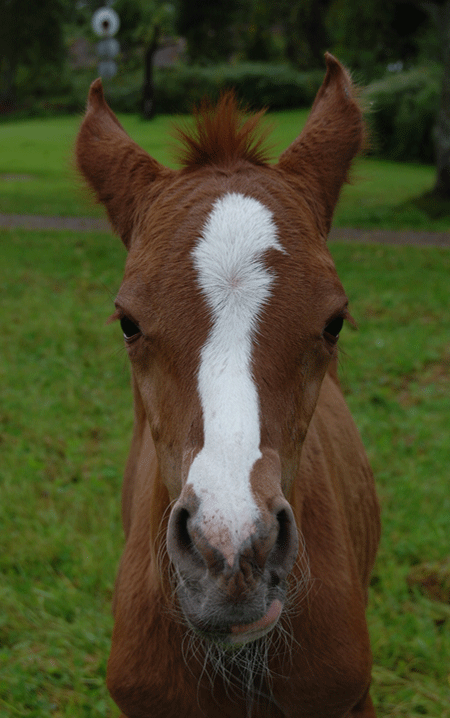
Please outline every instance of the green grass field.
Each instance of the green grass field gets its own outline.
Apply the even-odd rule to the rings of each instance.
[[[125,253],[118,239],[104,233],[34,232],[22,230],[1,230],[2,255],[0,289],[2,295],[0,441],[1,460],[0,511],[0,717],[66,718],[117,717],[119,713],[107,695],[104,678],[112,624],[110,605],[117,564],[123,543],[120,521],[121,477],[130,437],[132,418],[128,365],[117,325],[105,325],[120,280]],[[450,414],[450,316],[448,311],[450,251],[445,249],[333,243],[331,247],[360,331],[345,330],[342,337],[341,374],[345,391],[375,470],[383,514],[383,536],[370,594],[369,618],[375,664],[373,694],[379,716],[450,718],[450,604],[430,599],[407,582],[411,570],[425,562],[440,562],[449,556],[450,519],[448,418]],[[0,125],[0,137],[6,150],[0,158],[0,174],[30,174],[31,180],[1,181],[2,212],[85,215],[93,212],[67,173],[76,121],[70,118]],[[339,212],[355,217],[366,206],[383,216],[432,184],[432,168],[405,166],[365,159],[357,170],[367,178],[348,190]],[[169,161],[161,144],[143,140],[150,127],[166,128],[166,117],[149,126],[136,118],[123,118],[128,131],[162,161]],[[286,146],[295,134],[299,112],[278,115],[280,146]]]

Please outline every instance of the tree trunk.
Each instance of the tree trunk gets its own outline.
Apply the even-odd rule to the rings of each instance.
[[[436,159],[436,182],[433,193],[450,200],[450,0],[441,3],[432,3],[432,8],[428,7],[435,19],[441,39],[443,67],[443,77],[441,95],[441,101],[434,132]]]
[[[160,28],[157,24],[154,29],[153,36],[149,44],[146,49],[144,61],[144,81],[142,101],[142,109],[143,115],[146,119],[150,119],[154,117],[154,95],[153,72],[153,56],[158,46],[160,32]]]
[[[0,85],[1,89],[0,98],[0,110],[3,112],[9,112],[15,109],[17,101],[15,80],[16,72],[14,62],[10,59],[4,58],[0,65]]]

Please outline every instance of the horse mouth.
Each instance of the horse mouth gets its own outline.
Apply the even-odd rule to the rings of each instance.
[[[230,640],[232,644],[241,644],[256,640],[265,635],[273,629],[281,616],[283,605],[278,599],[274,599],[271,604],[266,614],[260,619],[250,624],[245,625],[239,624],[231,627]]]
[[[191,624],[193,629],[205,639],[216,644],[220,644],[225,647],[238,647],[257,640],[268,634],[276,625],[281,615],[283,608],[283,603],[278,599],[274,599],[271,603],[267,611],[262,617],[255,621],[248,624],[238,624],[230,625],[227,630],[223,631],[213,630],[205,630],[205,626],[199,629]]]

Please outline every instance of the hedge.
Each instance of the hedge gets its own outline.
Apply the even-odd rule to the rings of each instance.
[[[190,113],[194,106],[198,106],[204,97],[217,98],[223,89],[234,88],[240,100],[253,109],[268,107],[272,109],[303,108],[311,104],[324,76],[324,71],[299,72],[286,65],[259,63],[244,63],[239,65],[189,66],[180,64],[169,68],[156,68],[154,72],[155,102],[155,112],[160,113]],[[142,80],[141,73],[128,73],[105,83],[110,101],[116,111],[133,112],[139,111],[141,102]]]
[[[372,129],[374,153],[398,161],[414,161],[430,163],[434,162],[433,130],[439,108],[442,77],[442,69],[437,66],[432,67],[419,67],[398,73],[391,73],[383,79],[369,85],[363,93],[369,107],[368,120]]]
[[[155,98],[157,111],[166,112],[190,112],[193,105],[197,105],[204,96],[216,97],[223,89],[234,88],[239,98],[253,109],[268,107],[272,109],[304,108],[310,106],[324,77],[324,71],[320,70],[305,72],[300,72],[286,65],[259,63],[244,63],[237,65],[220,65],[208,67],[179,66],[172,68],[160,69],[155,72]]]

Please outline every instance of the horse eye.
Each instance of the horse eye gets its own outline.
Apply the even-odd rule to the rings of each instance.
[[[336,317],[325,327],[324,331],[324,335],[327,335],[335,340],[337,340],[343,325],[343,321],[344,321],[342,317]]]
[[[125,316],[120,319],[121,326],[125,340],[128,341],[136,337],[141,333],[139,327],[131,320]]]

